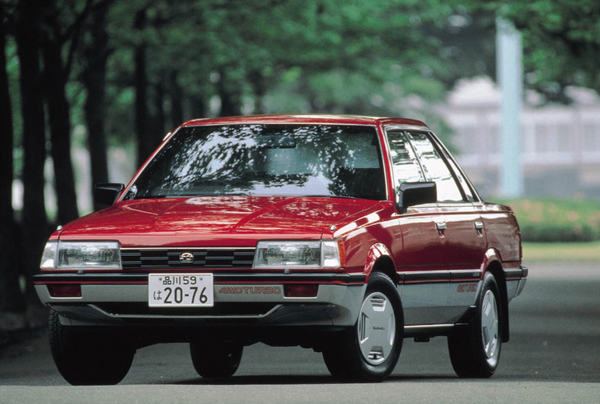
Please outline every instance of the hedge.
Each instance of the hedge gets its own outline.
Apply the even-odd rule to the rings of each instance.
[[[519,199],[521,200],[504,201],[500,202],[510,206],[514,211],[519,222],[523,240],[529,242],[584,242],[600,240],[600,202],[588,200],[535,199]]]

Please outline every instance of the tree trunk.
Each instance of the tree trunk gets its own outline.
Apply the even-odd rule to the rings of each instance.
[[[228,81],[226,70],[222,69],[220,73],[220,80],[218,84],[218,88],[221,104],[220,116],[234,116],[241,115],[241,94],[236,84]]]
[[[181,86],[178,81],[178,76],[177,71],[173,70],[170,76],[170,82],[171,114],[171,130],[182,124],[184,122],[183,101],[183,92]]]
[[[164,88],[161,81],[154,86],[154,106],[153,127],[151,131],[152,135],[152,140],[151,145],[155,148],[151,150],[153,151],[157,147],[165,136],[166,118],[164,110],[163,105],[165,94]]]
[[[147,46],[143,39],[135,48],[134,54],[135,74],[134,83],[136,91],[135,110],[135,125],[137,144],[138,148],[137,152],[137,167],[140,167],[145,161],[153,150],[151,139],[148,135],[148,127],[147,123],[148,119],[147,90],[148,82],[146,64],[146,60]],[[145,28],[147,23],[146,9],[137,12],[135,19],[134,28],[141,31]]]
[[[24,160],[22,178],[24,188],[22,217],[23,239],[27,246],[27,254],[24,254],[27,297],[30,302],[36,302],[37,298],[33,287],[32,276],[39,271],[40,258],[48,235],[48,226],[45,208],[44,191],[44,165],[46,158],[43,95],[39,62],[39,32],[38,28],[40,24],[38,0],[22,0],[18,2],[16,34],[17,50],[19,59],[20,75],[21,106],[23,122],[23,144]]]
[[[109,182],[108,173],[106,137],[105,130],[106,108],[106,85],[107,63],[110,52],[108,45],[108,36],[106,28],[109,3],[103,3],[92,13],[90,31],[91,37],[89,45],[84,50],[86,65],[83,75],[83,81],[87,91],[87,97],[84,105],[84,109],[88,135],[88,145],[90,153],[92,181],[92,191],[95,183]],[[101,207],[94,201],[94,211]]]
[[[57,197],[58,211],[57,219],[59,224],[65,224],[77,218],[78,216],[77,200],[71,153],[70,133],[71,129],[70,120],[70,107],[66,98],[65,89],[67,79],[61,55],[62,45],[58,32],[57,12],[53,2],[43,1],[44,7],[45,27],[42,44],[42,52],[44,63],[45,92],[48,110],[51,141],[51,153],[53,162],[55,179],[54,183]]]
[[[17,262],[16,245],[16,232],[12,202],[13,162],[13,134],[12,109],[10,97],[8,77],[6,69],[6,31],[4,23],[4,4],[0,2],[0,112],[0,130],[2,134],[2,146],[0,150],[0,257],[0,309],[10,311],[22,311],[24,307],[24,301],[19,289],[19,267]]]
[[[189,105],[188,112],[189,116],[184,116],[183,122],[188,120],[193,119],[205,118],[207,109],[206,104],[201,94],[190,94],[188,97],[188,107]]]
[[[260,70],[254,70],[249,73],[248,78],[254,90],[256,101],[254,114],[263,114],[266,112],[265,109],[264,100],[267,90],[267,81],[263,74]]]

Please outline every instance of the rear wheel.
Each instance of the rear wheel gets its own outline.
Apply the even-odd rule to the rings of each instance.
[[[487,273],[483,281],[482,289],[477,301],[477,311],[475,319],[465,328],[457,331],[448,337],[448,344],[451,361],[456,374],[461,377],[474,378],[490,378],[498,367],[501,349],[501,332],[502,316],[500,295],[496,280],[492,274]]]
[[[241,362],[243,351],[243,346],[234,344],[229,344],[221,343],[217,344],[211,343],[190,343],[190,351],[193,364],[196,371],[202,378],[220,378],[231,377],[237,370]]]
[[[383,380],[389,376],[396,366],[402,348],[404,322],[401,301],[394,284],[388,276],[382,273],[372,273],[369,282],[356,325],[349,330],[339,335],[323,352],[325,362],[331,374],[338,379],[344,380],[377,382]]]
[[[119,383],[127,374],[131,366],[135,352],[134,347],[121,340],[117,340],[114,336],[104,332],[85,333],[77,331],[72,327],[68,327],[61,324],[57,311],[51,310],[49,322],[49,333],[52,356],[59,371],[65,380],[72,385],[111,385]]]

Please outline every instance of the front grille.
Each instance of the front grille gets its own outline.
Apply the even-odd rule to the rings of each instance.
[[[135,249],[123,248],[121,252],[122,265],[124,270],[143,269],[166,269],[170,268],[174,269],[199,268],[251,268],[253,264],[255,249],[220,249],[200,248],[178,249]],[[179,259],[185,253],[193,254],[193,262]]]

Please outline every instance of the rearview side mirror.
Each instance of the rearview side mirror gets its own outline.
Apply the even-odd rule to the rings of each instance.
[[[437,203],[437,188],[435,182],[403,182],[400,186],[397,192],[397,206],[400,213],[405,213],[408,207],[428,203]]]
[[[95,203],[104,207],[112,206],[115,202],[117,198],[124,188],[124,184],[112,183],[96,183],[94,189],[94,201]]]

